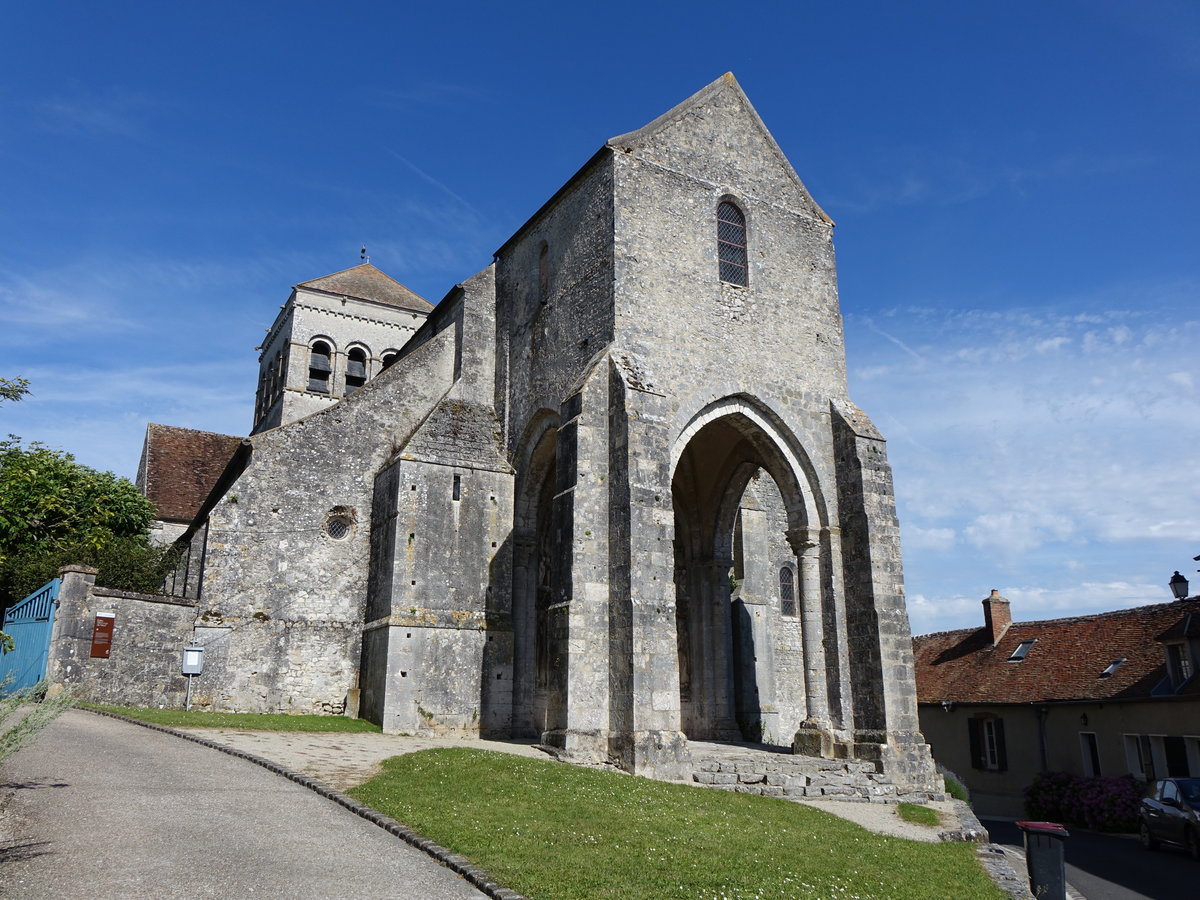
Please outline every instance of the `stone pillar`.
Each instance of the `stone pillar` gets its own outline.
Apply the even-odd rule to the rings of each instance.
[[[831,758],[834,754],[834,745],[829,716],[824,636],[824,621],[821,584],[819,529],[802,527],[791,529],[786,532],[788,542],[797,559],[800,575],[800,609],[803,635],[806,718],[794,738],[793,751],[798,754]]]
[[[514,538],[513,571],[513,612],[514,658],[512,723],[513,737],[540,737],[540,732],[535,729],[533,719],[533,697],[536,674],[536,570],[536,542],[534,536],[523,531]]]
[[[729,579],[734,563],[733,558],[716,558],[704,567],[704,584],[703,603],[704,613],[702,649],[706,682],[707,711],[711,722],[711,738],[719,740],[742,740],[742,733],[737,723],[733,682],[732,638]]]
[[[83,675],[83,669],[89,657],[92,632],[92,612],[91,595],[98,570],[85,565],[74,564],[62,567],[57,574],[61,580],[47,661],[46,678],[52,692],[56,693],[71,684],[79,682]]]

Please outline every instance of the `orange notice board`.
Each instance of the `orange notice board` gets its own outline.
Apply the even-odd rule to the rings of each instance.
[[[111,613],[100,613],[95,616],[90,656],[94,658],[109,658],[113,636],[115,619],[115,615]]]

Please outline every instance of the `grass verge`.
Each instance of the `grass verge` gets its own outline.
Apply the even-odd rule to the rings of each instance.
[[[965,787],[956,779],[948,775],[944,775],[943,778],[946,793],[954,798],[965,802],[969,802],[969,795]]]
[[[536,900],[589,900],[593,898],[718,900],[826,897],[869,900],[1006,898],[976,862],[974,845],[959,843],[929,844],[876,835],[827,813],[786,801],[698,788],[480,750],[457,748],[425,751],[387,759],[381,775],[349,793],[490,871],[501,883]]]
[[[345,733],[380,732],[379,727],[365,720],[339,716],[231,713],[125,707],[83,703],[81,707],[114,713],[145,722],[172,727],[203,727],[254,730]]]
[[[938,826],[940,822],[940,817],[937,811],[929,807],[907,802],[900,802],[897,811],[901,819],[911,823],[928,826]]]

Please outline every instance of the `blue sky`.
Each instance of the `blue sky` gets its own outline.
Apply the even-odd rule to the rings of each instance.
[[[363,242],[377,266],[432,301],[490,262],[492,252],[609,137],[638,127],[732,69],[817,201],[834,218],[852,395],[888,436],[904,540],[909,606],[914,632],[978,625],[989,588],[1012,599],[1016,619],[1047,618],[1168,600],[1166,582],[1175,568],[1196,579],[1192,557],[1200,552],[1200,408],[1196,362],[1200,339],[1200,6],[1188,0],[1014,2],[585,4],[87,3],[0,1],[0,376],[32,379],[32,397],[0,407],[0,430],[70,450],[85,464],[133,476],[148,420],[235,434],[249,430],[256,374],[255,347],[293,284],[356,264]]]

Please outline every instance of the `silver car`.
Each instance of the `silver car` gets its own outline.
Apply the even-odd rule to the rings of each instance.
[[[1141,802],[1139,813],[1139,832],[1142,845],[1149,850],[1156,849],[1162,841],[1185,847],[1193,858],[1200,859],[1200,778],[1169,778],[1156,781],[1147,796]]]

